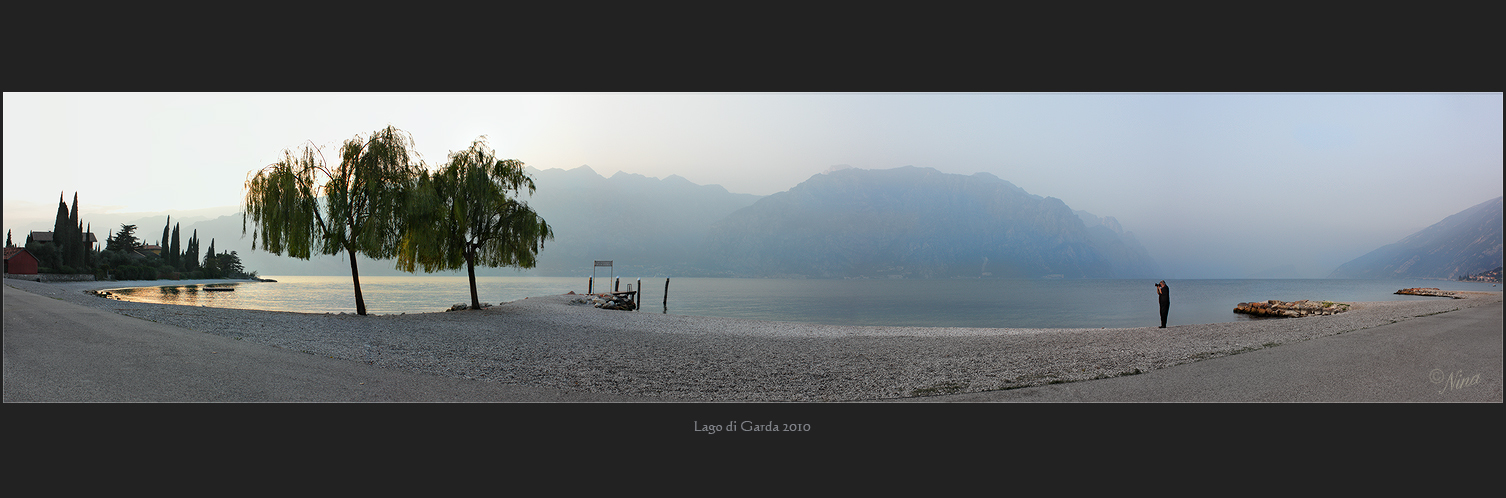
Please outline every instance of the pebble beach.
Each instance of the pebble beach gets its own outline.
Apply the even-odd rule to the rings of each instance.
[[[596,309],[581,295],[539,296],[497,305],[485,310],[370,316],[297,313],[138,303],[101,298],[86,291],[137,286],[180,285],[226,281],[178,281],[42,283],[6,278],[5,284],[25,291],[123,315],[298,352],[441,376],[669,401],[793,402],[864,401],[998,390],[1121,376],[1368,328],[1465,308],[1501,305],[1501,292],[1467,292],[1459,299],[1351,303],[1351,310],[1334,315],[1207,324],[1108,329],[1045,329],[839,326]]]

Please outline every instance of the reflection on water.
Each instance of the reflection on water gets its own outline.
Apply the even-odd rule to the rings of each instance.
[[[240,283],[216,283],[214,284],[201,284],[115,289],[108,291],[116,298],[128,301],[197,306],[239,308],[237,300],[217,298],[222,294],[230,294]]]
[[[673,278],[665,304],[665,278],[630,280],[641,293],[644,312],[851,325],[1053,328],[1121,328],[1160,325],[1152,282],[1136,280],[813,280],[698,278]],[[1272,299],[1287,301],[1307,299],[1340,301],[1432,300],[1441,298],[1393,294],[1399,288],[1418,287],[1501,292],[1487,284],[1441,281],[1311,280],[1168,280],[1174,290],[1168,325],[1232,322],[1262,319],[1231,312],[1236,303]],[[278,281],[154,287],[110,291],[123,300],[197,306],[317,313],[354,313],[354,296],[351,278],[334,276],[278,277]],[[362,291],[369,314],[440,313],[456,303],[470,303],[468,278],[461,276],[416,276],[408,277],[362,277]],[[587,279],[567,277],[477,277],[477,291],[483,303],[497,304],[537,296],[584,293]],[[231,288],[235,291],[217,291],[213,288]]]
[[[178,285],[110,290],[116,297],[128,301],[195,306],[314,313],[355,313],[353,285],[350,277],[332,276],[276,276],[276,282],[244,282]],[[368,313],[377,314],[422,313],[442,312],[455,303],[470,303],[469,280],[465,277],[441,276],[362,277],[362,292]],[[530,297],[583,291],[585,281],[577,277],[477,277],[478,292],[483,303],[498,304]]]

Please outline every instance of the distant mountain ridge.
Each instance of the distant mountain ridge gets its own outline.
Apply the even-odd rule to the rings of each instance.
[[[527,166],[525,170],[534,180],[537,188],[533,195],[522,198],[554,229],[555,238],[544,243],[535,268],[521,271],[528,274],[546,276],[573,276],[591,273],[593,260],[613,260],[615,274],[695,276],[707,273],[689,263],[697,259],[696,250],[712,223],[735,210],[754,203],[760,196],[731,193],[719,185],[699,185],[675,174],[661,179],[621,172],[605,178],[586,165],[567,170],[556,168],[540,170]],[[307,261],[250,249],[250,236],[217,246],[222,250],[237,249],[248,270],[258,270],[263,275],[349,275],[349,264],[343,256],[319,256]],[[413,274],[396,270],[394,260],[375,260],[359,257],[358,264],[362,276],[397,276]],[[231,232],[240,237],[240,213],[204,223],[213,226],[212,233]],[[476,268],[477,275],[507,276],[521,274],[518,268]],[[457,272],[442,272],[435,275],[461,274]]]
[[[1123,278],[1151,277],[1160,271],[1141,245],[1114,220],[1072,210],[1059,199],[1032,195],[1009,182],[984,172],[968,176],[942,173],[934,169],[909,166],[885,170],[838,169],[819,174],[789,190],[770,195],[718,222],[707,236],[705,266],[721,269],[731,276],[778,276],[900,278],[1000,277]]]
[[[571,169],[527,169],[538,189],[525,200],[555,229],[556,239],[545,242],[536,267],[521,273],[545,276],[590,275],[593,260],[612,260],[618,276],[767,276],[903,278],[1158,278],[1159,269],[1138,241],[1114,218],[1071,209],[1062,200],[1035,195],[990,174],[953,175],[926,168],[907,167],[888,170],[834,169],[814,176],[792,189],[769,196],[730,193],[719,185],[698,185],[674,174],[661,179],[621,172],[604,178],[586,165]],[[183,225],[185,235],[197,228],[206,250],[212,237],[219,251],[237,250],[246,268],[264,275],[349,275],[350,265],[343,255],[300,260],[251,249],[251,238],[240,236],[241,216],[237,213]],[[359,259],[361,276],[411,275],[394,269],[393,261]],[[478,275],[520,275],[515,268],[477,268]],[[164,218],[141,222],[138,234],[153,235]]]
[[[1409,278],[1454,279],[1460,276],[1484,272],[1502,265],[1502,227],[1503,197],[1498,197],[1452,215],[1437,223],[1394,243],[1382,247],[1342,265],[1332,272],[1328,278]]]
[[[526,170],[535,180],[539,190],[527,201],[555,230],[555,239],[544,244],[534,273],[574,275],[590,271],[593,260],[613,260],[615,271],[635,271],[641,274],[702,276],[706,271],[695,264],[701,259],[696,252],[713,223],[759,199],[757,195],[731,193],[719,185],[699,185],[675,174],[659,179],[620,171],[609,178],[603,177],[586,165],[571,169]]]

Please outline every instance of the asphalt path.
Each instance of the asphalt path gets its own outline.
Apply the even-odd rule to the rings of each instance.
[[[629,398],[469,380],[380,368],[353,361],[323,357],[213,335],[76,305],[5,286],[3,292],[4,355],[4,402],[436,402],[592,402],[639,401]]]
[[[8,287],[4,287],[4,402],[663,402],[659,400],[573,392],[454,378],[379,368],[353,361],[323,357],[198,332],[67,303]],[[1502,402],[1502,305],[1471,308],[1124,377],[1020,389],[899,400],[922,402]]]
[[[1409,402],[1502,402],[1502,306],[1498,303],[1401,321],[1392,324],[1191,363],[1130,376],[1019,389],[900,400],[928,402]]]

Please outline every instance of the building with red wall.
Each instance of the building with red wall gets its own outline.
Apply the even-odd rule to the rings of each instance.
[[[39,264],[39,260],[26,249],[18,247],[5,248],[4,255],[5,264],[4,271],[7,274],[12,274],[33,275],[38,273]]]

